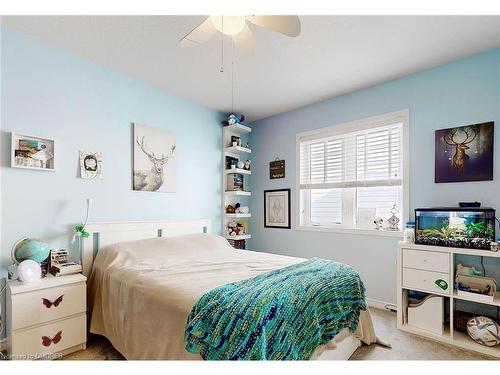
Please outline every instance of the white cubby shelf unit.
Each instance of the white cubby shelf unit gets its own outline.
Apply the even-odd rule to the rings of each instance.
[[[12,132],[11,135],[11,167],[24,169],[35,170],[48,171],[55,172],[55,140],[43,137]],[[25,143],[24,145],[20,145],[20,141]],[[28,151],[29,149],[34,151]],[[36,153],[35,150],[39,150]]]
[[[223,236],[230,240],[247,240],[251,239],[250,233],[236,235],[229,235],[227,228],[229,223],[233,221],[238,222],[242,220],[248,221],[251,217],[251,213],[226,213],[226,206],[231,205],[234,207],[237,202],[242,206],[249,206],[249,200],[251,193],[248,189],[248,179],[251,175],[251,165],[249,170],[235,167],[229,168],[226,162],[226,157],[236,158],[238,162],[244,162],[250,160],[251,150],[247,145],[247,138],[252,128],[242,124],[234,124],[223,127],[222,168],[223,168],[222,179],[222,226]],[[228,179],[233,174],[239,174],[243,176],[243,190],[232,190],[228,188]],[[232,145],[232,137],[237,137],[241,139],[241,145]]]
[[[477,352],[495,357],[500,359],[500,345],[490,347],[477,343],[466,333],[457,330],[455,326],[454,315],[458,309],[457,302],[466,301],[474,306],[474,315],[491,316],[491,307],[500,307],[500,292],[496,291],[494,298],[490,301],[482,300],[471,293],[467,295],[459,295],[454,287],[455,271],[456,264],[460,261],[455,257],[465,258],[470,257],[483,257],[494,258],[500,263],[500,252],[462,248],[419,245],[411,243],[400,242],[397,253],[397,327],[401,330]],[[445,302],[444,312],[436,312],[448,317],[449,322],[443,319],[443,334],[437,334],[408,324],[408,309],[409,301],[408,294],[410,290],[443,297]],[[436,284],[436,280],[444,280],[449,286],[444,290]],[[480,313],[475,311],[485,311]]]

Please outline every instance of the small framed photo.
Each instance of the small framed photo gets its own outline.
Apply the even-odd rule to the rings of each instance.
[[[235,135],[231,136],[231,145],[234,146],[241,146],[241,138],[237,136],[233,136]]]
[[[274,190],[268,190],[264,191],[264,227],[269,228],[280,228],[289,229],[291,228],[290,197],[290,189],[278,189]]]
[[[102,179],[102,152],[89,152],[80,150],[80,173],[82,179]]]

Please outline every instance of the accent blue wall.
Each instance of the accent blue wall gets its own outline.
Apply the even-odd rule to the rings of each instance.
[[[15,241],[24,236],[40,237],[55,247],[68,248],[71,235],[71,226],[82,221],[84,217],[87,197],[94,199],[90,222],[139,220],[140,221],[206,218],[212,219],[214,233],[220,232],[221,178],[221,150],[222,134],[219,113],[168,93],[153,86],[3,27],[2,31],[1,166],[1,276],[6,276],[6,268],[10,262],[10,250]],[[176,134],[177,140],[177,193],[133,192],[131,187],[132,139],[132,122],[153,126]],[[56,139],[56,173],[10,168],[10,131]],[[78,179],[79,149],[91,151],[101,151],[103,155],[103,181]]]
[[[369,235],[358,235],[297,231],[293,229],[296,204],[296,180],[295,145],[297,133],[409,108],[410,115],[410,209],[423,206],[457,205],[459,201],[481,201],[484,205],[500,209],[500,49],[496,49],[436,68],[328,100],[252,123],[252,138],[253,154],[251,183],[253,194],[251,210],[253,214],[251,248],[256,250],[309,258],[316,256],[328,258],[349,264],[358,270],[365,282],[368,297],[392,303],[396,302],[396,251],[398,238]],[[496,122],[494,173],[494,181],[439,184],[434,184],[434,133],[436,129],[477,123],[491,121]],[[278,188],[292,188],[292,230],[263,228],[263,190]],[[277,158],[286,159],[286,179],[269,180],[269,162]],[[486,265],[490,271],[495,267],[500,281],[500,264]]]

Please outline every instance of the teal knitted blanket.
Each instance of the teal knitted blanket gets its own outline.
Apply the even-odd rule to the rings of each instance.
[[[366,310],[365,288],[357,272],[348,265],[318,258],[314,258],[307,261],[257,276],[253,278],[221,286],[203,295],[191,310],[185,330],[186,349],[192,353],[199,353],[204,360],[305,360],[310,358],[318,346],[327,343],[344,328],[350,328],[353,332],[358,324],[360,310]]]

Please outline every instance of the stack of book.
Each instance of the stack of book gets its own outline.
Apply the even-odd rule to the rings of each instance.
[[[65,248],[61,250],[51,250],[50,259],[50,273],[55,276],[58,276],[71,274],[78,273],[82,272],[82,266],[79,264],[73,262],[69,262],[69,257],[68,252]]]

